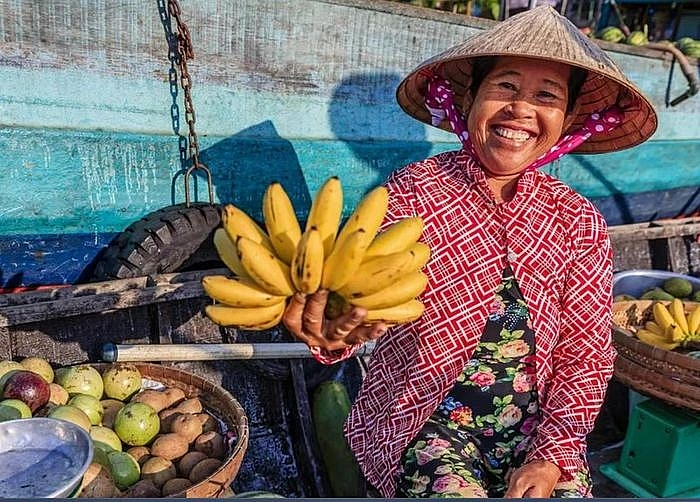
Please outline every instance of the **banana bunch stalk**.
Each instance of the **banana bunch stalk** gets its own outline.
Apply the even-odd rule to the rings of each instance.
[[[417,298],[427,286],[428,278],[421,270],[430,258],[430,248],[419,240],[423,230],[423,220],[417,216],[399,220],[380,232],[388,204],[388,191],[383,187],[377,187],[364,196],[346,222],[342,226],[343,192],[339,177],[331,177],[319,188],[313,201],[304,228],[299,222],[289,196],[280,183],[270,183],[264,194],[262,204],[264,225],[260,225],[242,210],[231,204],[225,205],[222,212],[222,227],[215,231],[214,244],[222,261],[233,273],[235,277],[207,276],[202,281],[204,292],[216,302],[204,308],[208,317],[217,324],[253,330],[269,329],[280,322],[289,297],[296,293],[311,294],[322,288],[332,291],[327,314],[333,316],[357,306],[368,310],[366,321],[396,324],[413,321],[422,315],[425,305]]]
[[[654,302],[653,307],[653,321],[646,322],[644,327],[639,329],[636,334],[639,339],[656,347],[668,350],[672,350],[689,342],[700,340],[700,306],[695,307],[690,313],[686,313],[682,300],[676,298],[669,303],[668,308],[663,302]]]

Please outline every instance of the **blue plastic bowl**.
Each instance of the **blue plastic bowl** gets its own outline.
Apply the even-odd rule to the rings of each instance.
[[[670,278],[682,278],[691,282],[694,291],[700,290],[700,278],[672,272],[653,270],[631,270],[620,272],[613,275],[613,296],[625,294],[638,298],[645,292],[655,287],[661,287],[666,280]]]

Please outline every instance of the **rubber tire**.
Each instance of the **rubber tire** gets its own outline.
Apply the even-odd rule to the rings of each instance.
[[[188,207],[184,204],[169,206],[156,211],[131,224],[114,238],[107,247],[101,251],[93,262],[82,274],[80,282],[92,282],[128,278],[146,275],[218,268],[224,266],[218,257],[213,242],[213,234],[221,221],[221,212],[219,206],[202,203],[193,203]]]
[[[221,225],[221,206],[204,203],[193,203],[188,207],[184,204],[169,206],[155,211],[132,223],[103,249],[82,273],[79,282],[95,282],[136,277],[154,274],[181,272],[226,267],[219,258],[213,243],[213,233]],[[231,342],[237,341],[246,343],[293,340],[280,326],[263,332],[251,332],[232,329],[224,331],[223,336],[233,335]],[[245,361],[264,376],[273,379],[288,379],[290,370],[286,360],[264,359]],[[304,365],[309,368],[310,379],[313,385],[317,380],[330,378],[338,368],[331,368],[309,359]]]

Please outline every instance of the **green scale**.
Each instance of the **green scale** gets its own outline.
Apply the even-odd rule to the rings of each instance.
[[[653,399],[648,399],[638,403],[633,409],[620,458],[617,462],[601,465],[600,470],[604,475],[638,497],[647,498],[661,497],[686,498],[700,498],[700,413],[669,405]]]

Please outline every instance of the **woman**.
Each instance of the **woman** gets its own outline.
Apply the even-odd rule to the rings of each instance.
[[[422,298],[427,308],[420,320],[388,329],[384,324],[365,325],[361,308],[333,320],[323,318],[327,292],[292,299],[283,322],[296,337],[308,344],[317,359],[328,364],[351,356],[367,340],[378,339],[363,385],[346,424],[346,437],[367,479],[385,497],[459,496],[464,497],[517,497],[592,496],[584,443],[599,411],[616,356],[610,341],[612,252],[605,222],[593,204],[559,181],[535,169],[569,152],[600,153],[631,147],[648,139],[656,129],[656,115],[650,103],[600,49],[550,6],[541,6],[513,17],[420,65],[398,86],[397,97],[404,110],[417,119],[456,132],[463,148],[417,162],[393,173],[386,183],[391,199],[385,224],[416,214],[426,221],[423,237],[433,254],[425,269],[430,282]]]

